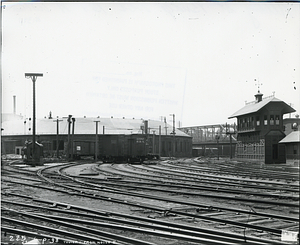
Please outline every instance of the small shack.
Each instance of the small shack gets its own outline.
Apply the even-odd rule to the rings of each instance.
[[[283,144],[285,145],[286,153],[286,158],[290,160],[300,160],[300,131],[293,131],[280,141],[279,144]]]
[[[43,155],[43,145],[37,142],[35,142],[35,147],[33,147],[33,145],[31,141],[29,142],[25,142],[25,146],[22,151],[22,158],[25,160],[23,161],[34,165],[42,165],[43,163],[43,159],[42,161]]]

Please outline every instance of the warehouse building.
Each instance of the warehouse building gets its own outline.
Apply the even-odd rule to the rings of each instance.
[[[79,142],[90,142],[90,147],[95,147],[97,138],[98,147],[97,147],[99,155],[106,153],[100,151],[108,151],[106,147],[109,143],[111,151],[122,151],[129,155],[133,149],[126,144],[131,140],[140,143],[146,153],[158,155],[165,157],[190,157],[192,154],[192,137],[164,122],[153,120],[114,118],[85,118],[75,118],[71,116],[67,118],[60,118],[54,119],[50,117],[36,120],[36,141],[43,146],[43,153],[45,157],[51,157],[59,155],[59,157],[65,156],[73,157],[81,151],[82,145],[75,145]],[[21,154],[23,148],[28,142],[32,141],[32,120],[19,117],[3,117],[2,128],[1,148],[2,154]]]

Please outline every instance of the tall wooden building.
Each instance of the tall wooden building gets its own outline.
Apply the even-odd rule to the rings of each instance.
[[[263,99],[263,93],[262,95],[259,90],[255,96],[256,100],[247,104],[228,118],[237,118],[237,135],[236,158],[243,159],[252,159],[267,163],[285,163],[286,159],[285,146],[282,144],[278,144],[285,136],[284,132],[283,117],[284,114],[295,112],[295,110],[283,101],[271,96]]]

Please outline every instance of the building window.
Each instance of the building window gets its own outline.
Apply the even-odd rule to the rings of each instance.
[[[297,145],[296,144],[294,145],[293,154],[296,155],[297,155]]]
[[[276,125],[280,125],[279,115],[276,115],[275,118],[275,123]]]
[[[274,115],[270,115],[270,125],[274,125]]]
[[[260,120],[259,116],[256,116],[256,125],[259,126],[260,126]]]
[[[242,129],[243,127],[243,120],[241,119],[239,119],[239,129]]]
[[[267,115],[264,115],[264,125],[268,125]]]

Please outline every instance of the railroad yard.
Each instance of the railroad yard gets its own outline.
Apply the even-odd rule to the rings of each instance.
[[[299,233],[299,167],[287,164],[261,164],[250,162],[240,162],[227,159],[192,158],[178,159],[167,158],[138,164],[93,162],[93,160],[84,160],[73,162],[64,162],[46,163],[42,166],[33,167],[22,163],[21,159],[9,160],[2,160],[1,171],[1,214],[2,218],[1,244],[23,244],[35,240],[40,244],[165,244],[173,245],[186,244],[298,244],[297,238]]]

